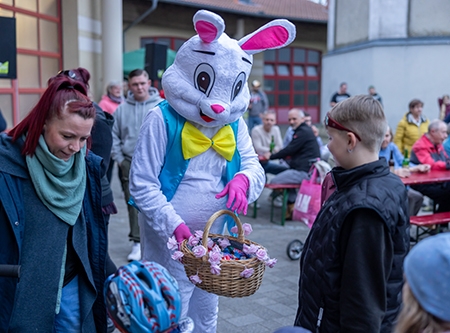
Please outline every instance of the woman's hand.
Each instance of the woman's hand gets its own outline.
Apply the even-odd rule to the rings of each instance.
[[[431,167],[429,164],[420,164],[414,167],[410,168],[411,172],[416,172],[425,173],[430,171]]]
[[[394,172],[397,175],[402,178],[406,178],[410,176],[412,170],[407,168],[401,168],[394,170]]]

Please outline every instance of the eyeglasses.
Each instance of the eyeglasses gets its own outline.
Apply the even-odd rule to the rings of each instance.
[[[60,70],[58,73],[58,75],[64,75],[72,79],[77,80],[77,76],[75,72],[71,70]]]
[[[331,118],[329,112],[328,112],[325,118],[325,122],[324,120],[325,126],[333,128],[337,130],[349,132],[354,134],[356,138],[360,141],[362,141],[359,135],[353,131],[349,129],[338,123],[338,122]]]

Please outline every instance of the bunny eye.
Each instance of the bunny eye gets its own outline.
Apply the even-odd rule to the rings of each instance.
[[[243,87],[246,80],[246,76],[244,72],[241,72],[237,77],[234,84],[233,85],[232,90],[231,101],[233,101],[242,90]]]
[[[196,68],[194,76],[194,81],[196,89],[197,89],[202,92],[206,95],[209,96],[209,95],[214,83],[215,77],[214,69],[208,64],[204,63],[202,63]]]

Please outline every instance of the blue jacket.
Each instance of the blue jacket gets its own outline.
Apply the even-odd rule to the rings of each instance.
[[[32,280],[32,295],[20,295],[26,300],[25,304],[18,304],[19,281],[15,278],[0,276],[0,332],[53,332],[53,326],[57,288],[51,288],[59,277],[62,260],[57,255],[47,260],[42,260],[34,265],[40,269],[26,272],[23,266],[32,267],[33,253],[28,254],[26,258],[22,256],[27,241],[26,223],[33,223],[39,231],[39,223],[48,219],[54,220],[55,216],[48,209],[39,209],[40,205],[24,205],[24,202],[37,202],[37,197],[29,175],[24,157],[21,153],[23,141],[19,140],[14,144],[6,134],[0,134],[0,265],[22,265],[23,272],[20,282],[24,285]],[[80,307],[84,313],[93,313],[93,317],[88,315],[84,327],[91,332],[106,332],[106,313],[102,291],[106,276],[105,265],[107,242],[106,226],[101,209],[101,158],[89,151],[86,157],[87,185],[82,207],[83,217],[86,226],[87,250],[86,262],[81,261],[84,267],[90,267],[90,272],[81,275],[89,275],[89,280],[86,286],[80,287],[80,298],[86,302],[81,301]],[[52,244],[65,243],[65,237],[60,241],[59,232],[64,232],[64,223],[60,222],[47,237],[37,238],[44,248],[51,249]],[[42,257],[42,253],[36,253],[36,257]],[[45,277],[40,284],[39,278]],[[46,303],[43,298],[51,301]],[[41,295],[37,300],[35,295]]]

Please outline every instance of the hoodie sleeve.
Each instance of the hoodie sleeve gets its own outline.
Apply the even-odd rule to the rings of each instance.
[[[120,126],[121,122],[120,121],[123,110],[122,106],[119,106],[115,113],[114,117],[115,119],[112,130],[112,138],[111,157],[120,165],[123,161],[125,158],[122,151],[122,141],[120,137],[121,129],[120,131]]]

